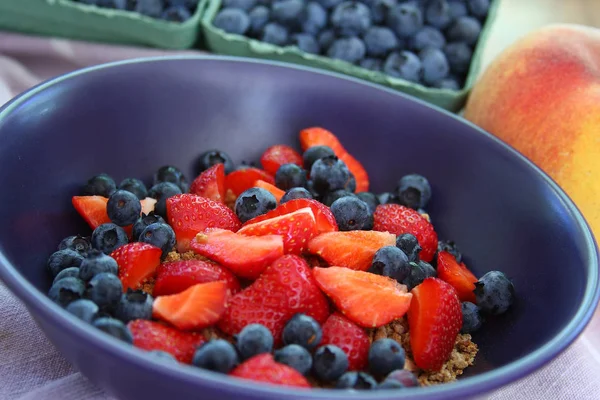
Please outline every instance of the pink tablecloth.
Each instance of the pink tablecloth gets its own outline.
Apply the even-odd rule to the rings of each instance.
[[[16,298],[0,282],[0,400],[42,400],[49,399],[72,400],[88,400],[112,399],[72,368],[46,339]],[[95,64],[131,58],[170,54],[170,52],[146,49],[119,47],[75,42],[63,40],[28,37],[0,32],[0,105],[19,93],[43,80],[62,73]],[[600,312],[596,312],[595,318],[582,336],[565,352],[548,366],[526,378],[489,396],[489,400],[569,400],[573,399],[584,400],[600,399]]]

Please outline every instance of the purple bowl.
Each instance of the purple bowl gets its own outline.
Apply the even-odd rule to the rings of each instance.
[[[174,57],[123,62],[86,69],[45,82],[9,103],[0,112],[0,199],[0,218],[4,224],[0,234],[0,277],[23,302],[44,332],[65,357],[93,382],[121,399],[295,399],[461,399],[475,397],[529,374],[558,355],[582,332],[598,302],[598,253],[593,236],[578,210],[553,181],[518,153],[490,135],[451,114],[398,93],[335,74],[265,62],[215,57]],[[301,128],[318,125],[331,129],[368,169],[375,192],[391,190],[402,174],[419,171],[430,179],[434,192],[429,211],[440,237],[457,241],[469,265],[478,276],[490,270],[503,270],[514,280],[519,300],[509,313],[491,320],[473,338],[482,350],[464,378],[453,384],[396,391],[349,392],[326,390],[307,391],[267,386],[229,378],[187,366],[175,367],[162,365],[135,348],[127,346],[82,323],[49,300],[45,295],[50,284],[44,262],[65,235],[90,232],[70,204],[70,196],[77,194],[83,182],[96,173],[107,172],[118,180],[131,176],[148,180],[156,168],[169,163],[179,166],[192,177],[196,158],[205,149],[217,147],[229,152],[236,162],[257,159],[267,146],[278,143],[297,145],[297,134]]]

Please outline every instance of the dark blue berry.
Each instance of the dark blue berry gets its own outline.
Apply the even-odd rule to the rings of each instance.
[[[379,201],[378,197],[374,194],[370,192],[360,192],[355,195],[361,200],[365,202],[369,208],[370,212],[373,213],[378,205],[380,204]]]
[[[480,329],[483,323],[482,315],[481,317],[480,312],[480,308],[476,305],[470,302],[464,302],[461,304],[463,319],[463,321],[461,329],[461,333],[469,334],[476,331]]]
[[[364,41],[366,46],[367,54],[372,57],[385,57],[392,51],[397,50],[399,43],[397,38],[392,30],[386,27],[375,26],[368,29],[364,36]]]
[[[166,219],[166,203],[167,199],[178,194],[182,194],[182,190],[178,186],[173,183],[169,182],[162,182],[153,186],[149,191],[149,196],[157,200],[155,205],[154,212]]]
[[[370,390],[377,387],[377,382],[372,376],[368,374],[363,372],[351,371],[343,374],[338,380],[336,384],[335,388],[340,389]]]
[[[148,226],[155,223],[166,223],[164,219],[159,215],[153,213],[155,212],[150,212],[148,215],[144,214],[133,224],[132,235],[134,241],[139,241],[139,238],[144,229]]]
[[[264,42],[279,46],[284,46],[288,41],[289,37],[289,33],[287,28],[279,24],[274,22],[269,22],[264,28],[260,40]]]
[[[368,359],[369,370],[375,377],[384,377],[394,370],[403,368],[405,363],[405,352],[402,346],[395,340],[388,338],[382,338],[373,342],[369,350]]]
[[[79,278],[80,271],[78,267],[70,267],[62,270],[57,274],[53,281],[53,283],[54,283],[64,278],[70,277]]]
[[[401,204],[414,209],[422,208],[426,207],[431,197],[431,187],[428,181],[424,176],[417,174],[410,174],[404,176],[398,181],[397,194],[400,200]]]
[[[304,314],[297,314],[289,320],[285,326],[282,335],[283,341],[285,345],[293,344],[297,344],[309,350],[313,349],[320,344],[322,337],[322,331],[318,322],[313,318]]]
[[[450,76],[433,83],[432,86],[433,87],[440,89],[444,89],[456,91],[460,90],[461,86],[459,82],[456,78]]]
[[[292,44],[298,47],[301,51],[312,54],[319,54],[320,48],[318,43],[315,37],[310,34],[305,33],[296,34],[292,35]]]
[[[146,353],[156,360],[162,362],[171,363],[175,364],[179,362],[178,361],[173,355],[164,351],[158,350],[151,350],[153,351],[149,351]]]
[[[467,0],[468,9],[472,15],[480,19],[484,19],[487,15],[490,7],[490,0]]]
[[[154,175],[153,181],[154,185],[164,182],[169,182],[174,184],[178,186],[183,193],[187,192],[189,188],[189,184],[186,177],[181,170],[174,166],[167,165],[160,168],[157,171]]]
[[[314,186],[314,183],[310,178],[307,182],[306,189],[310,192],[314,199],[320,200],[320,194],[315,190]]]
[[[250,26],[250,18],[243,10],[235,8],[227,8],[221,10],[215,17],[213,21],[214,26],[228,33],[242,35],[246,33]]]
[[[330,207],[333,203],[339,199],[350,196],[350,197],[354,197],[357,196],[353,193],[344,189],[339,189],[325,194],[322,199],[322,203]]]
[[[111,223],[100,224],[93,232],[91,241],[93,248],[106,254],[110,254],[119,247],[128,243],[127,233],[120,227]]]
[[[270,330],[263,325],[254,323],[255,324],[250,324],[244,327],[235,338],[238,352],[242,361],[250,358],[256,355],[264,353],[271,353],[273,347],[274,339]]]
[[[88,180],[87,184],[83,187],[83,195],[96,195],[106,197],[108,198],[116,189],[116,184],[114,180],[107,174],[100,174],[95,176]]]
[[[422,62],[423,70],[423,80],[425,84],[430,85],[448,76],[450,70],[448,62],[445,55],[441,49],[427,48],[418,53]]]
[[[411,3],[402,3],[392,8],[388,13],[386,19],[387,25],[401,38],[407,38],[413,35],[421,29],[423,25],[423,16],[419,7]]]
[[[324,29],[318,36],[318,42],[322,52],[327,52],[327,51],[331,46],[335,40],[336,39],[335,32],[331,29]],[[314,146],[317,147],[322,147],[320,146]],[[309,150],[311,149],[307,149],[307,151]],[[322,146],[325,147],[327,146]]]
[[[316,2],[317,2],[327,9],[331,9],[342,3],[345,0],[316,0]]]
[[[436,276],[436,272],[434,268],[429,264],[422,261],[416,262],[409,262],[410,269],[410,273],[402,282],[402,284],[406,285],[409,291],[415,287],[423,282],[426,278]]]
[[[297,165],[292,163],[288,163],[280,166],[275,175],[275,182],[276,186],[282,190],[288,190],[295,187],[305,187],[307,180],[306,171]]]
[[[221,339],[215,339],[207,342],[197,349],[194,355],[192,363],[197,367],[225,374],[229,373],[239,362],[237,351],[233,345],[225,340]]]
[[[240,194],[236,200],[234,208],[236,214],[242,223],[260,215],[262,215],[269,211],[274,209],[277,205],[277,202],[274,196],[268,191],[262,188],[253,187]]]
[[[305,199],[313,199],[313,197],[311,193],[305,188],[301,187],[295,187],[290,189],[284,194],[280,200],[280,204],[282,204],[286,202],[291,200],[304,198]]]
[[[337,346],[329,344],[320,347],[316,350],[313,356],[313,363],[312,370],[315,376],[320,380],[324,382],[332,382],[338,379],[347,371],[349,364],[347,354]]]
[[[453,42],[447,44],[444,48],[444,52],[446,55],[451,71],[457,74],[465,74],[469,69],[472,57],[472,51],[470,46],[463,42]]]
[[[160,16],[163,10],[164,4],[162,0],[137,0],[136,3],[135,11],[143,15],[150,16],[148,17],[156,18]]]
[[[275,361],[290,366],[305,376],[309,372],[312,366],[312,357],[309,351],[300,345],[294,344],[290,344],[275,351],[274,356]]]
[[[359,62],[359,65],[363,68],[373,71],[376,71],[381,72],[383,69],[383,61],[379,59],[373,58],[365,58]]]
[[[133,193],[140,200],[142,200],[148,196],[148,192],[146,187],[144,183],[140,180],[135,178],[125,178],[120,184],[118,189],[127,191]]]
[[[119,278],[115,275],[108,273],[100,273],[91,279],[88,284],[85,296],[97,305],[102,310],[110,312],[114,311],[118,305],[123,291],[123,287]]]
[[[327,56],[334,59],[339,59],[351,63],[357,63],[366,56],[366,46],[362,40],[356,37],[350,37],[348,38],[343,38],[335,40],[327,50]]]
[[[236,8],[241,9],[245,11],[247,11],[251,9],[256,5],[257,1],[255,0],[223,0],[222,5],[223,8]]]
[[[112,318],[108,317],[103,317],[93,320],[93,326],[102,331],[110,335],[127,343],[132,344],[133,342],[133,337],[131,332],[125,324],[117,319]]]
[[[411,270],[408,257],[402,250],[395,246],[386,246],[379,249],[375,254],[369,272],[389,277],[401,282],[410,274]]]
[[[344,189],[351,175],[350,172],[344,162],[340,160],[335,156],[327,156],[315,161],[311,168],[310,174],[314,189],[318,192],[322,194],[340,189]]]
[[[340,231],[363,230],[369,230],[373,228],[373,214],[366,203],[358,198],[357,196],[345,196],[334,201],[330,207],[335,218]]]
[[[128,288],[128,291],[120,296],[120,299],[115,312],[115,317],[127,324],[131,320],[143,319],[148,320],[152,318],[152,311],[153,297],[143,291],[139,290],[134,291]]]
[[[476,303],[482,312],[493,315],[498,315],[506,312],[514,302],[515,298],[515,292],[513,283],[509,280],[505,274],[499,271],[490,271],[484,275],[476,282],[474,291],[476,299]]]
[[[422,249],[417,239],[414,235],[407,233],[403,233],[405,234],[398,235],[396,239],[396,246],[407,255],[409,262],[418,262],[419,258],[419,254]]]
[[[260,5],[255,7],[249,12],[250,24],[249,32],[252,36],[257,37],[262,31],[264,27],[270,19],[270,9],[265,6]]]
[[[72,302],[66,307],[66,310],[77,317],[85,322],[90,323],[95,319],[98,314],[99,310],[98,306],[90,300],[84,299],[80,299]]]
[[[271,16],[274,21],[290,29],[296,30],[300,28],[302,17],[305,11],[306,5],[305,0],[278,0],[271,5]]]
[[[427,6],[425,13],[425,19],[428,24],[436,28],[440,29],[444,29],[452,22],[452,18],[450,12],[450,8],[448,4],[447,0],[432,0]]]
[[[373,23],[378,24],[384,24],[386,17],[392,8],[393,8],[398,4],[398,0],[371,0],[368,5],[370,5],[371,14]]]
[[[307,3],[307,4],[302,16],[302,28],[303,32],[311,34],[313,37],[319,33],[327,24],[327,19],[328,17],[327,12],[322,5],[315,1],[311,1]]]
[[[452,1],[448,3],[450,9],[449,11],[451,19],[454,20],[460,17],[466,16],[468,15],[468,11],[467,7],[465,3],[461,1]]]
[[[167,21],[179,23],[186,21],[192,17],[192,15],[188,8],[181,6],[174,6],[165,9],[161,14],[160,18]]]
[[[82,262],[79,269],[79,278],[87,282],[96,275],[102,273],[108,273],[116,275],[118,274],[118,263],[111,257],[98,250],[94,249],[89,252]]]
[[[197,174],[199,174],[205,170],[219,163],[224,164],[225,172],[227,174],[233,172],[235,168],[233,161],[230,156],[226,153],[222,151],[216,149],[212,149],[204,152],[199,156],[197,163]]]
[[[440,252],[444,251],[449,253],[453,255],[458,263],[462,263],[462,254],[455,242],[450,240],[439,240],[438,242],[437,251]]]
[[[55,252],[50,256],[47,262],[47,267],[53,277],[56,277],[62,270],[73,267],[79,268],[84,259],[83,255],[76,251],[71,249],[63,249]]]
[[[363,3],[356,1],[345,1],[334,8],[330,18],[331,22],[339,36],[350,37],[361,35],[366,32],[371,25],[371,13],[369,8]]]
[[[445,37],[441,31],[433,27],[429,26],[424,26],[412,37],[411,42],[411,46],[414,50],[419,51],[428,48],[443,49],[446,43]]]
[[[163,259],[172,250],[176,242],[175,234],[172,228],[167,223],[154,223],[147,226],[140,235],[138,240],[141,242],[150,244],[161,249]]]
[[[87,253],[91,248],[90,237],[83,237],[79,235],[73,235],[75,236],[70,236],[63,239],[58,246],[58,250],[70,249],[75,251],[83,255],[87,254]]]
[[[107,213],[112,222],[120,226],[125,226],[133,224],[139,218],[141,211],[141,204],[137,196],[129,191],[121,190],[116,190],[109,198],[107,205]]]
[[[393,77],[399,78],[414,82],[418,82],[422,72],[422,64],[418,56],[412,52],[404,51],[399,52],[394,52],[389,55],[385,61],[383,69],[385,73]]]
[[[379,201],[380,201],[380,204],[400,204],[399,198],[398,198],[397,194],[389,192],[385,192],[383,193],[382,193],[377,196]]]
[[[465,17],[461,17],[457,19],[451,24],[446,33],[449,42],[462,42],[472,46],[477,42],[481,31],[481,23],[475,18],[467,16]]]
[[[51,300],[63,307],[67,307],[72,302],[79,299],[83,296],[85,289],[84,282],[77,278],[71,277],[67,277],[54,283],[53,284],[50,289],[48,295]]]
[[[307,149],[303,154],[303,162],[305,170],[310,170],[315,161],[321,158],[329,156],[335,156],[335,154],[331,148],[327,146],[314,146]]]
[[[415,374],[410,371],[403,369],[399,369],[394,371],[393,371],[382,381],[378,387],[378,389],[394,389],[412,387],[418,387],[419,383],[417,378]]]

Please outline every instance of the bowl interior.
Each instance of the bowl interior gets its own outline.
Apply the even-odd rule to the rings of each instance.
[[[589,264],[597,257],[589,234],[569,202],[547,179],[514,152],[458,119],[400,95],[322,74],[260,63],[215,59],[178,59],[127,63],[80,73],[38,89],[34,96],[21,99],[5,109],[0,120],[0,218],[4,222],[0,234],[0,252],[37,289],[46,293],[50,283],[44,264],[64,236],[91,233],[71,206],[70,199],[91,175],[106,172],[118,181],[127,177],[143,178],[149,185],[152,174],[161,165],[174,164],[194,178],[196,156],[210,148],[224,149],[237,161],[257,161],[264,148],[279,142],[296,146],[299,129],[311,126],[324,126],[337,134],[347,149],[366,165],[375,192],[390,191],[403,174],[417,172],[429,177],[434,193],[428,209],[440,238],[454,240],[465,255],[466,264],[479,276],[490,270],[503,270],[513,279],[519,300],[511,312],[488,320],[484,328],[473,336],[480,349],[476,365],[468,369],[467,375],[480,374],[512,362],[541,347],[569,323],[583,301],[589,276]]]

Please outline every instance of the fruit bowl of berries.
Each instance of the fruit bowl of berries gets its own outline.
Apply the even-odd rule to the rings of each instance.
[[[517,152],[458,117],[397,92],[351,78],[302,67],[233,58],[189,56],[128,61],[90,68],[48,81],[14,99],[0,111],[0,186],[7,189],[0,192],[0,278],[23,302],[52,343],[91,381],[121,399],[182,399],[437,399],[474,398],[528,375],[567,348],[587,324],[598,302],[598,254],[591,232],[575,206],[551,180]]]

